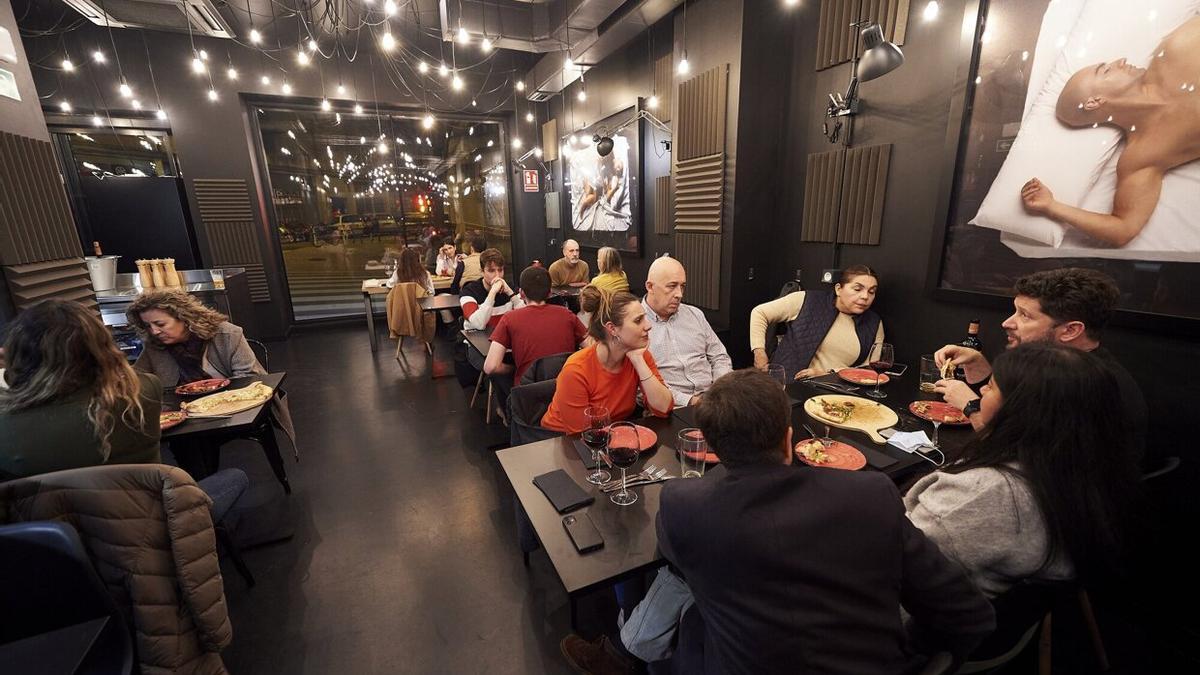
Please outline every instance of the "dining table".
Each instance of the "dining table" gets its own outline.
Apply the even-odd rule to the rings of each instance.
[[[162,441],[168,442],[181,467],[198,480],[216,472],[219,467],[220,449],[226,442],[237,439],[253,440],[261,446],[273,472],[287,494],[292,494],[274,429],[274,417],[270,400],[247,410],[227,416],[215,417],[189,417],[181,423],[162,432]],[[280,386],[286,378],[286,371],[231,378],[226,391],[242,388],[260,381],[278,392]],[[181,396],[171,387],[164,390],[162,411],[179,410],[183,402],[200,398],[196,396]]]
[[[361,291],[363,299],[371,352],[376,352],[378,348],[378,337],[376,331],[373,297],[379,295],[386,295],[391,289],[380,279],[367,279],[362,282]],[[423,312],[452,311],[459,311],[461,306],[459,295],[450,293],[439,293],[421,298],[419,302]],[[435,277],[435,289],[438,289],[438,278]]]
[[[515,494],[570,601],[573,626],[575,617],[575,602],[581,596],[652,571],[666,563],[658,550],[655,523],[664,482],[634,488],[639,499],[631,506],[618,506],[585,479],[588,471],[577,448],[578,435],[565,435],[498,451],[498,459]],[[563,518],[533,482],[534,477],[561,469],[596,501],[574,514],[586,513],[601,534],[605,545],[596,551],[580,554],[575,548],[562,522]],[[830,437],[862,451],[868,463],[862,470],[882,472],[902,487],[917,477],[937,468],[928,460],[889,444],[877,444],[859,431],[830,428]],[[667,470],[673,478],[681,475],[680,462],[674,446],[679,431],[696,426],[692,408],[677,408],[668,418],[648,417],[632,420],[656,432],[657,442],[628,471],[631,475],[649,464]],[[794,443],[809,439],[805,424],[821,435],[825,426],[804,412],[803,402],[816,395],[841,393],[824,387],[854,387],[833,374],[787,385],[786,390],[792,400]],[[939,399],[936,395],[919,392],[915,376],[894,379],[882,388],[889,396],[879,402],[895,410],[899,421],[895,429],[902,431],[931,430],[932,425],[909,412],[908,405],[914,401]],[[940,448],[946,457],[954,458],[973,435],[970,427],[941,425]],[[811,467],[796,460],[794,470],[841,470]],[[863,386],[849,393],[860,396],[868,387]]]

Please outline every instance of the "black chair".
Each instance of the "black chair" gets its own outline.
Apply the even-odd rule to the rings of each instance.
[[[789,328],[791,322],[781,322],[768,325],[766,333],[766,340],[765,347],[768,357],[772,357],[783,337]],[[787,282],[782,286],[777,298],[781,298],[796,292],[804,290],[800,280],[793,280]]]
[[[524,385],[556,379],[568,359],[575,352],[564,352],[543,357],[538,359],[526,369],[522,376],[520,384]]]
[[[30,670],[10,661],[0,668],[6,672],[33,672],[49,667],[51,657],[64,667],[69,660],[76,670],[63,672],[106,674],[132,673],[134,667],[133,642],[125,619],[96,572],[76,531],[67,523],[44,521],[0,526],[0,604],[4,615],[0,620],[0,642],[6,653],[18,649],[14,642],[26,639],[24,655],[36,659],[36,663],[25,664]],[[79,632],[64,630],[77,626],[87,638],[87,629],[79,625],[94,621],[103,625],[90,643],[77,637]],[[38,647],[50,647],[52,654],[41,653]],[[35,639],[45,640],[44,645],[33,645]],[[71,653],[71,643],[79,654]]]
[[[512,389],[508,397],[510,446],[516,446],[561,436],[559,432],[543,428],[539,424],[553,398],[556,386],[556,380],[552,379],[536,383],[518,386]],[[516,496],[514,495],[514,510],[518,540],[525,566],[529,565],[529,554],[540,546],[532,524]]]
[[[1058,583],[1027,581],[1016,585],[991,601],[996,614],[996,630],[979,645],[957,672],[964,674],[993,673],[999,671],[1018,657],[1028,648],[1046,616],[1053,608],[1056,602],[1071,593],[1075,585],[1063,582]]]
[[[268,372],[270,372],[269,361],[269,352],[265,344],[257,340],[247,338],[247,342],[251,347],[263,368]]]

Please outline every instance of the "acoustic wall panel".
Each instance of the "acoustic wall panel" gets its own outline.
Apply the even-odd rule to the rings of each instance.
[[[654,70],[654,79],[653,92],[659,99],[657,107],[652,110],[653,114],[664,122],[669,122],[672,117],[672,111],[673,91],[675,86],[673,60],[673,54],[668,54],[655,61]]]
[[[842,205],[838,228],[838,239],[840,243],[875,245],[879,243],[891,148],[890,144],[854,148],[846,152],[845,178],[842,191]]]
[[[547,162],[558,159],[559,153],[559,145],[560,141],[558,133],[558,129],[557,118],[552,118],[541,126],[542,142],[541,146],[543,154],[542,159]]]
[[[704,308],[714,310],[720,309],[720,281],[722,234],[676,233],[675,239],[676,257],[688,272],[688,303]]]
[[[807,242],[823,242],[834,243],[837,234],[838,206],[841,193],[841,169],[845,151],[839,149],[820,153],[816,153],[808,155],[805,179],[804,203],[801,230],[801,240]]]
[[[51,143],[0,131],[0,265],[14,265],[79,257],[83,251],[67,201],[62,179]]]
[[[679,84],[679,105],[673,147],[674,158],[677,162],[715,154],[725,150],[728,73],[728,64],[723,64]]]
[[[5,266],[3,269],[12,299],[18,311],[26,309],[42,300],[53,298],[76,301],[94,309],[97,305],[89,274],[82,257],[71,258]]]
[[[818,29],[816,69],[821,70],[852,60],[857,46],[861,56],[861,45],[856,44],[860,39],[861,28],[852,28],[850,24],[863,20],[879,23],[886,38],[895,44],[902,45],[905,38],[910,1],[906,0],[822,0]]]
[[[263,259],[246,182],[242,179],[219,179],[197,178],[192,181],[200,213],[210,244],[212,258],[210,262],[215,267],[245,267],[251,297],[254,302],[271,302],[271,295],[265,273]]]
[[[723,210],[725,153],[719,152],[712,155],[677,161],[674,194],[675,218],[675,228],[677,232],[721,232]]]
[[[668,175],[655,178],[655,200],[654,223],[654,233],[658,235],[670,235],[673,225],[673,203],[674,199],[672,187],[672,177]]]

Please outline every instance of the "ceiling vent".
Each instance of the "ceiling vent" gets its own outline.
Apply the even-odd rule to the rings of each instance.
[[[66,4],[97,25],[118,28],[135,28],[179,32],[190,31],[195,34],[221,38],[234,38],[233,29],[221,16],[211,0],[104,0],[103,8],[98,0],[63,0]]]

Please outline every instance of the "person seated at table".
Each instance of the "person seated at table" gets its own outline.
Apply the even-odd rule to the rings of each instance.
[[[722,376],[732,370],[731,360],[724,346],[711,327],[701,310],[682,303],[686,284],[686,273],[682,264],[673,258],[664,256],[654,260],[648,271],[643,307],[654,328],[651,332],[649,351],[654,356],[665,382],[671,391],[676,408],[695,404],[706,389]]]
[[[996,626],[993,609],[958,566],[905,517],[897,489],[883,472],[850,472],[793,466],[791,406],[786,393],[763,372],[745,368],[721,377],[694,408],[697,425],[720,462],[701,478],[667,481],[660,494],[656,525],[659,551],[689,587],[703,628],[686,621],[680,625],[671,671],[706,673],[914,673],[925,655],[945,649],[961,661]],[[570,662],[590,672],[617,672],[629,663],[613,656],[614,648],[602,640],[591,644],[571,635],[560,646]],[[925,641],[914,645],[906,635],[901,608],[911,616],[912,627]],[[669,608],[639,608],[649,615]]]
[[[483,278],[483,267],[480,257],[487,248],[487,242],[482,233],[476,231],[471,233],[465,240],[468,254],[459,258],[450,287],[450,293],[461,294],[461,288],[470,282]]]
[[[511,288],[504,279],[505,261],[503,254],[497,249],[491,248],[483,251],[479,257],[483,272],[483,276],[462,286],[460,293],[460,305],[462,309],[465,329],[482,330],[488,327],[495,327],[505,313],[524,306],[524,301]]]
[[[163,404],[163,390],[158,376],[132,369],[95,312],[75,302],[50,299],[40,302],[20,313],[12,323],[3,345],[7,363],[4,373],[5,385],[0,391],[0,480],[26,477],[70,469],[112,464],[161,463],[159,415]],[[213,500],[212,518],[218,522],[250,484],[244,471],[231,467],[197,482]]]
[[[797,291],[753,308],[750,319],[750,343],[756,368],[765,369],[768,363],[782,365],[789,380],[810,377],[865,363],[872,345],[884,341],[883,321],[871,308],[880,285],[877,273],[865,265],[853,265],[846,268],[832,290]],[[767,357],[766,336],[769,324],[791,322],[785,335],[772,357]]]
[[[978,421],[981,433],[965,447],[960,459],[917,481],[903,498],[909,519],[963,567],[987,597],[996,597],[1024,579],[1055,580],[1078,578],[1084,583],[1112,578],[1119,573],[1135,509],[1139,478],[1131,453],[1119,439],[1128,438],[1116,377],[1100,357],[1065,346],[1042,342],[1019,346],[999,356],[972,422]]]
[[[404,248],[399,255],[397,265],[393,273],[386,283],[387,287],[392,288],[401,283],[415,283],[423,290],[423,294],[418,294],[418,298],[434,294],[433,280],[430,274],[421,263],[420,254],[414,248]]]
[[[456,271],[458,260],[453,240],[449,238],[444,238],[438,251],[435,263],[435,274],[438,276],[449,277],[453,277]]]
[[[143,291],[126,309],[127,322],[138,332],[144,344],[143,350],[133,365],[136,370],[155,374],[168,387],[214,378],[233,378],[267,374],[244,336],[242,328],[232,323],[222,314],[204,305],[194,296],[180,290],[165,289]],[[295,434],[285,394],[277,390],[272,403],[274,419],[295,447]]]
[[[567,239],[563,244],[562,249],[563,257],[551,264],[549,271],[553,288],[574,287],[581,287],[587,285],[590,269],[586,261],[582,260],[580,256],[580,245],[573,239]]]
[[[578,319],[586,329],[590,322],[591,317],[599,306],[603,292],[598,288],[589,284],[581,289],[579,297],[579,311],[576,315]]]
[[[599,274],[591,280],[591,285],[603,290],[607,290],[614,293],[621,291],[629,292],[630,288],[626,274],[623,270],[622,260],[619,253],[615,248],[606,246],[599,249],[597,260]]]
[[[1123,414],[1132,440],[1128,447],[1139,462],[1145,450],[1148,419],[1147,405],[1138,384],[1111,352],[1101,346],[1101,332],[1111,317],[1120,298],[1120,291],[1112,278],[1098,271],[1081,268],[1062,268],[1037,272],[1018,279],[1015,285],[1014,313],[1001,324],[1006,336],[1006,350],[1025,344],[1047,342],[1090,353],[1100,358],[1113,372],[1119,388]],[[974,390],[988,380],[993,368],[984,355],[976,350],[958,345],[946,345],[934,354],[936,364],[941,368],[949,361],[963,369],[966,380],[941,380],[935,387],[948,403],[963,410],[978,429],[980,425],[973,420],[979,411],[980,397]]]
[[[503,401],[515,382],[519,382],[526,369],[542,357],[574,351],[586,335],[586,331],[573,314],[562,306],[546,304],[551,288],[551,277],[545,268],[532,266],[522,271],[519,281],[519,293],[525,304],[522,308],[504,314],[490,336],[491,342],[483,369],[500,390]],[[504,363],[508,349],[512,352],[513,364]]]
[[[673,397],[664,382],[651,353],[647,350],[652,326],[639,300],[628,292],[611,293],[602,289],[600,301],[589,322],[588,333],[595,343],[578,351],[569,358],[559,375],[554,396],[541,422],[542,427],[567,433],[580,433],[589,427],[583,411],[590,406],[605,406],[614,422],[631,416],[637,406],[639,392],[644,406],[652,415],[667,417],[673,408]]]

